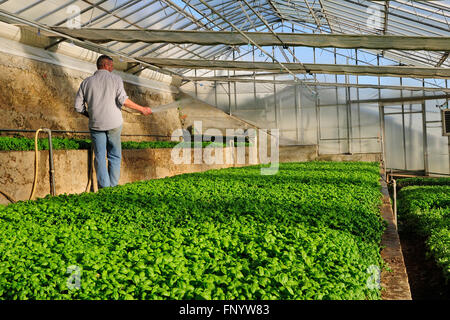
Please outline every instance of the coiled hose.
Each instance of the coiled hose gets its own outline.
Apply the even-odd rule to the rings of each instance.
[[[35,150],[34,148],[35,154],[35,172],[32,189],[30,195],[29,200],[33,200],[34,198],[37,184],[38,174],[39,161],[38,142],[38,138],[39,132],[43,131],[45,129],[38,129],[35,134]],[[4,195],[11,203],[13,203],[17,202],[13,197],[6,193],[2,191],[0,191],[0,193]]]
[[[55,184],[54,175],[55,171],[53,165],[53,157],[52,138],[51,129],[41,129],[36,130],[34,138],[34,174],[33,185],[30,196],[29,200],[34,200],[38,178],[39,160],[38,140],[39,132],[44,131],[48,133],[49,146],[50,162],[50,190],[52,195],[56,195],[55,188]],[[14,198],[5,192],[0,190],[0,193],[6,197],[11,203],[18,202]]]
[[[55,189],[54,174],[53,157],[51,135],[51,129],[46,129],[41,128],[36,131],[35,136],[35,171],[32,189],[30,195],[29,200],[34,200],[37,185],[38,177],[39,159],[38,140],[38,136],[41,131],[46,131],[49,135],[49,143],[50,165],[50,174],[51,194],[56,195]],[[93,144],[90,150],[89,160],[90,158],[89,164],[88,183],[85,192],[90,191],[91,185],[95,193],[98,189],[97,185],[93,182],[96,180],[96,176],[93,163],[94,163],[94,155]],[[0,190],[0,194],[2,194],[6,199],[12,203],[17,202],[12,196],[5,192]]]
[[[37,184],[39,161],[38,142],[38,138],[39,132],[43,131],[48,133],[49,151],[49,163],[50,171],[49,169],[50,183],[50,191],[52,196],[56,195],[54,175],[55,171],[54,169],[53,156],[52,137],[50,129],[42,128],[36,131],[35,138],[35,174],[32,191],[30,196],[30,200],[34,200],[34,196]]]
[[[29,200],[33,200],[35,195],[35,192],[37,184],[39,163],[38,141],[38,135],[41,130],[42,132],[42,129],[38,129],[35,134],[35,172],[32,189],[31,194],[29,198]]]
[[[89,156],[88,171],[89,169],[88,178],[88,183],[86,187],[85,192],[90,192],[91,186],[94,188],[92,188],[94,192],[98,191],[98,188],[96,182],[95,184],[96,179],[96,176],[94,168],[94,158],[95,160],[94,147],[92,143],[91,146]]]

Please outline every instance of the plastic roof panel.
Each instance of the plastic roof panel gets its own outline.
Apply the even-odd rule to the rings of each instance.
[[[231,24],[243,31],[265,31],[278,32],[283,23],[294,24],[296,32],[319,33],[414,35],[437,36],[450,36],[450,1],[409,1],[405,0],[389,1],[337,0],[198,0],[38,0],[34,1],[22,0],[0,0],[0,10],[36,22],[49,26],[65,26],[74,16],[73,8],[79,7],[82,27],[125,29],[144,29],[237,31]],[[129,56],[194,59],[207,59],[230,58],[232,53],[236,48],[224,45],[207,46],[164,43],[160,44],[134,43],[132,44],[113,41],[104,45],[110,49]],[[445,52],[407,51],[368,51],[375,54],[381,53],[385,56],[400,63],[422,66],[435,66],[450,67],[450,58],[442,62]],[[380,24],[375,28],[367,22],[374,7],[378,10]],[[243,53],[238,53],[238,57],[251,51],[244,46]],[[252,59],[251,54],[247,54],[244,59]],[[286,55],[282,49],[278,51]]]

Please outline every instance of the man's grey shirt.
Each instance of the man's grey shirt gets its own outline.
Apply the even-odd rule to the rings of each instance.
[[[80,113],[86,113],[86,105],[89,116],[89,129],[99,131],[107,131],[118,127],[122,125],[123,121],[121,108],[128,97],[125,91],[121,77],[106,70],[101,69],[95,72],[93,76],[86,78],[81,84],[75,100],[75,110]]]

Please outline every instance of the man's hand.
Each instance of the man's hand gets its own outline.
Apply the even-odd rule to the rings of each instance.
[[[152,113],[152,109],[149,107],[143,107],[141,110],[141,114],[146,116],[147,115],[153,114]]]
[[[150,115],[152,112],[151,108],[141,106],[135,103],[129,99],[127,98],[124,103],[123,105],[126,107],[139,111],[142,115]]]

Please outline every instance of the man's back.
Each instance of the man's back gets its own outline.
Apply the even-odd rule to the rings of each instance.
[[[122,79],[118,76],[107,70],[97,70],[94,75],[84,80],[81,85],[76,98],[75,107],[78,112],[82,112],[84,107],[83,102],[87,102],[89,117],[89,128],[93,130],[104,131],[113,129],[119,127],[123,122],[121,109],[125,101],[128,97],[124,89]]]

